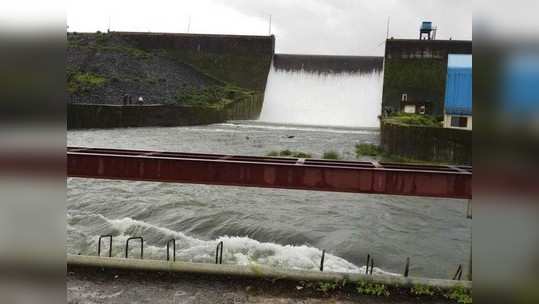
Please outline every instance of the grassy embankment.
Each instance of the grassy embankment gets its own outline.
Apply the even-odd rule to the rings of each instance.
[[[460,304],[472,304],[472,290],[468,290],[460,286],[457,286],[449,290],[444,290],[434,287],[422,285],[416,285],[411,288],[399,288],[389,287],[385,285],[362,281],[354,282],[332,282],[306,283],[304,287],[314,289],[325,294],[329,294],[336,291],[343,290],[348,290],[348,292],[367,296],[388,297],[394,294],[411,296],[417,298],[428,298],[432,299],[438,297],[442,297]]]

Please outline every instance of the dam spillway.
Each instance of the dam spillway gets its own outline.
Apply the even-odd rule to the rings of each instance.
[[[381,111],[381,104],[383,84],[383,57],[347,56],[299,55],[275,54],[266,86],[263,109],[259,119],[264,122],[309,125],[318,125],[375,128],[379,126],[378,116]]]

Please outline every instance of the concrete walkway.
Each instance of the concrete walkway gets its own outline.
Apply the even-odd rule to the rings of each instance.
[[[398,290],[392,290],[391,296],[366,296],[360,295],[352,289],[338,290],[327,294],[321,291],[318,284],[276,280],[235,278],[226,276],[207,276],[199,274],[194,274],[163,272],[146,272],[89,267],[68,266],[67,281],[67,293],[68,303],[157,303],[206,304],[241,304],[245,303],[284,304],[294,303],[311,304],[327,303],[342,304],[360,303],[365,304],[400,303],[452,303],[441,297],[413,297]]]

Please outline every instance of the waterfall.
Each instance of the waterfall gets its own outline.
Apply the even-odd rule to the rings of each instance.
[[[293,63],[289,61],[285,63],[274,61],[269,74],[265,92],[264,103],[259,120],[265,122],[290,124],[359,127],[379,127],[378,116],[381,112],[383,77],[382,61],[377,61],[374,67],[365,67],[364,60],[357,56],[351,61],[349,56],[341,59],[335,56],[324,57],[325,61],[315,60],[310,55],[306,60],[297,55]],[[330,63],[334,68],[328,67],[327,57],[334,61]],[[306,63],[297,63],[304,59]],[[359,66],[356,62],[362,62]],[[320,69],[316,70],[318,64]]]

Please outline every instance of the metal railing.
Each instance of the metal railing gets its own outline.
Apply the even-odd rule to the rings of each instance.
[[[176,239],[171,239],[166,242],[166,261],[176,262]],[[143,259],[144,245],[144,241],[143,237],[130,237],[126,240],[124,257],[129,259],[129,243],[133,240],[140,240],[140,259]],[[102,239],[109,238],[109,252],[108,257],[112,257],[112,252],[113,236],[109,234],[99,236],[98,241],[97,256],[101,257]],[[215,252],[215,264],[223,264],[224,241],[218,241]],[[368,253],[365,266],[365,275],[373,275],[374,269],[374,258]],[[459,264],[456,272],[452,278],[452,280],[461,280],[463,272],[463,265]],[[326,259],[326,250],[323,248],[319,266],[319,270],[323,273]],[[410,273],[410,257],[407,256],[404,269],[403,277],[408,277]],[[171,246],[172,248],[172,255],[171,252]]]

